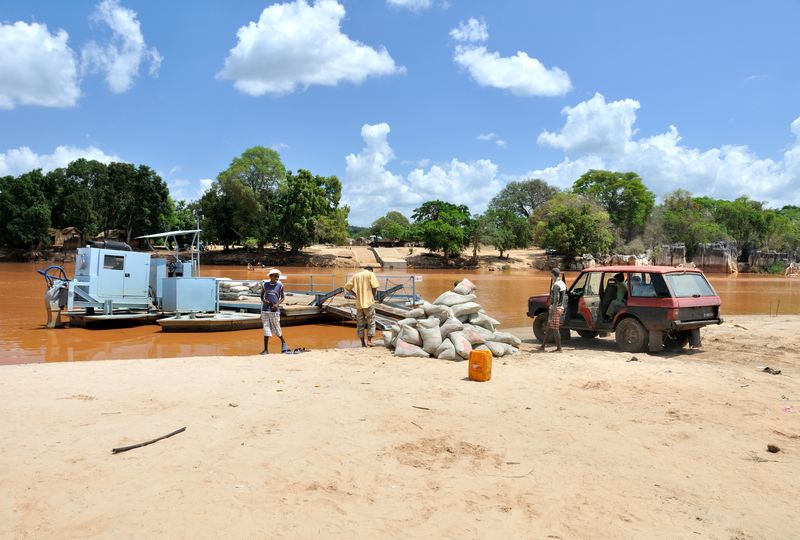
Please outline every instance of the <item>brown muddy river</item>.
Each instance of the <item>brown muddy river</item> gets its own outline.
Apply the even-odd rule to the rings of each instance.
[[[0,364],[95,360],[257,354],[262,348],[261,329],[225,332],[191,333],[162,333],[156,324],[114,329],[44,328],[46,319],[43,296],[46,282],[35,270],[48,266],[41,263],[0,263],[0,283],[3,293],[0,303]],[[532,322],[526,316],[528,295],[547,293],[549,274],[532,270],[486,271],[417,270],[378,272],[378,275],[418,275],[417,293],[430,301],[466,276],[478,286],[478,300],[490,315],[501,321],[504,329],[527,326]],[[723,314],[800,314],[800,279],[757,275],[708,275],[721,298]],[[342,323],[285,327],[284,335],[290,346],[311,349],[358,346],[354,325]],[[282,268],[289,277],[314,274],[316,282],[334,282],[337,287],[343,285],[350,269]],[[263,270],[249,271],[243,267],[221,266],[202,266],[202,276],[223,276],[235,279],[265,279]],[[73,276],[73,264],[64,266],[69,277]],[[571,271],[566,278],[569,284],[577,274]]]

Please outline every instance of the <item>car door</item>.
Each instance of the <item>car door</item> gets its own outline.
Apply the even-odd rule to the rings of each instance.
[[[588,328],[596,328],[596,321],[600,321],[600,304],[601,274],[597,272],[587,272],[575,282],[570,292],[571,297],[577,297],[577,314],[585,320]]]

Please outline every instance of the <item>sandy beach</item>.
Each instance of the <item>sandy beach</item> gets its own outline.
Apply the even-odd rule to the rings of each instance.
[[[0,367],[2,454],[0,477],[0,538],[648,538],[791,539],[800,532],[800,316],[731,316],[723,325],[703,331],[703,349],[673,354],[619,353],[612,339],[567,341],[564,354],[538,353],[529,328],[515,330],[525,340],[519,355],[495,359],[491,382],[468,382],[466,362],[395,358],[384,348],[322,350],[290,355],[104,361]],[[186,432],[141,448],[113,455],[110,450],[165,435],[183,426]],[[760,371],[763,365],[782,372],[777,376]]]

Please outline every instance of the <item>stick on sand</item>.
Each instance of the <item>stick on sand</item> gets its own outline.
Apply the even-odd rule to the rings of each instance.
[[[186,430],[186,426],[181,428],[166,435],[144,442],[133,445],[122,447],[112,449],[112,454],[115,454],[127,451],[133,449],[143,447],[159,441],[173,436],[182,432]]]

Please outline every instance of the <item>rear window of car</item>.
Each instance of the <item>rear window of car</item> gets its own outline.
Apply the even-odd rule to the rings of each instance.
[[[690,297],[715,296],[716,293],[703,275],[695,273],[687,273],[683,274],[666,274],[664,277],[670,288],[674,297]]]

